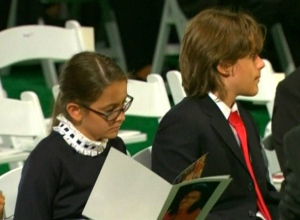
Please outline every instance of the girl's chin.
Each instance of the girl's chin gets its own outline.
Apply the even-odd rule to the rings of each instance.
[[[111,132],[105,136],[107,137],[105,138],[112,139],[113,139],[117,137],[118,133],[119,132]]]

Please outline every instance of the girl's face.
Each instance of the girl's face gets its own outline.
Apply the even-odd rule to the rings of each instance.
[[[125,119],[124,111],[116,111],[121,113],[119,115],[115,120],[108,120],[105,116],[115,111],[123,108],[124,104],[127,99],[127,83],[126,79],[121,81],[117,81],[106,87],[100,97],[94,102],[89,105],[91,106],[81,107],[81,118],[80,122],[74,125],[80,132],[88,138],[92,140],[99,141],[106,138],[111,139],[116,137],[122,123]]]

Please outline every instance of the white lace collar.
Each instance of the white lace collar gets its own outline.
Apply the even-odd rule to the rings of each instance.
[[[101,141],[93,141],[89,139],[86,137],[75,128],[71,122],[67,120],[64,116],[60,114],[57,118],[60,122],[58,126],[52,128],[55,132],[56,131],[62,135],[65,141],[79,153],[87,156],[91,156],[93,157],[98,155],[102,153],[106,147],[108,140],[109,139],[104,139]]]

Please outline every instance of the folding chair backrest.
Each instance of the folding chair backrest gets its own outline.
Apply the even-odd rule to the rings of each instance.
[[[21,178],[22,167],[19,167],[12,170],[11,170],[4,174],[0,176],[0,189],[4,195],[5,197],[4,220],[5,219],[11,217],[15,214],[14,213],[16,202],[18,190],[18,186]]]
[[[156,74],[149,74],[152,76],[148,76],[147,82],[137,80],[129,79],[128,81],[127,90],[128,94],[134,97],[134,101],[129,109],[125,114],[128,115],[146,117],[155,117],[160,118],[171,108],[169,100],[167,96],[166,88],[164,87],[164,83],[160,75]]]
[[[52,87],[52,92],[54,100],[56,100],[58,96],[60,89],[59,90],[59,85],[57,84]]]
[[[21,95],[21,100],[6,98],[0,99],[0,136],[8,137],[12,140],[11,144],[13,148],[21,148],[30,150],[35,146],[38,141],[47,135],[47,132],[41,107],[37,95],[33,92],[23,92]],[[27,142],[26,146],[22,145],[25,143],[23,138],[32,140]]]
[[[182,83],[182,77],[180,72],[176,70],[169,70],[166,75],[168,83],[170,89],[174,104],[176,104],[180,102],[185,96],[186,98],[186,94],[183,88]]]

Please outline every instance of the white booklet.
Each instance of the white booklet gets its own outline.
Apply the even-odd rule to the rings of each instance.
[[[169,219],[176,213],[176,207],[180,206],[187,197],[193,197],[193,209],[189,210],[189,215],[193,215],[197,220],[205,218],[215,203],[231,181],[230,176],[219,176],[193,179],[184,181],[173,185],[168,182],[144,166],[133,159],[113,148],[111,148],[107,158],[95,184],[90,196],[84,209],[83,215],[89,218],[96,220],[102,219],[109,220],[121,219],[124,220],[146,220]],[[183,173],[186,175],[186,169]],[[191,165],[187,170],[190,170]]]

